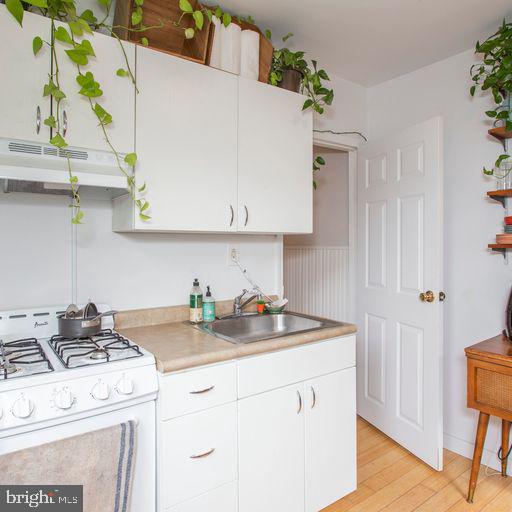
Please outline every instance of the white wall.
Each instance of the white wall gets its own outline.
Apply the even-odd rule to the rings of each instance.
[[[330,82],[325,83],[326,87],[334,89],[334,100],[332,106],[327,108],[324,114],[320,115],[315,115],[314,124],[314,129],[329,129],[335,131],[357,131],[366,134],[367,129],[366,100],[367,89],[363,86],[347,81],[336,76],[330,75]],[[361,139],[357,136],[353,137],[355,143],[359,143]]]
[[[223,235],[117,234],[111,231],[111,202],[83,198],[84,224],[74,230],[71,225],[67,198],[32,194],[0,194],[0,266],[2,273],[0,280],[0,310],[56,304],[66,304],[71,301],[86,302],[89,298],[99,303],[106,303],[117,309],[127,309],[186,304],[193,279],[198,277],[204,289],[208,283],[217,299],[232,299],[247,283],[236,268],[227,265],[228,243],[238,247],[241,261],[249,270],[250,276],[269,293],[281,293],[282,271],[282,243],[280,237],[270,236]]]
[[[483,178],[481,170],[483,165],[492,163],[500,152],[501,147],[487,136],[488,125],[484,120],[484,112],[492,104],[488,96],[471,99],[468,92],[470,86],[469,69],[475,59],[471,50],[411,73],[368,89],[368,123],[371,140],[440,114],[444,121],[444,170],[445,290],[448,298],[445,303],[444,422],[446,447],[471,456],[477,417],[475,412],[466,408],[466,373],[464,347],[498,334],[504,326],[504,312],[512,276],[511,269],[504,265],[502,256],[489,254],[486,247],[501,229],[504,211],[500,204],[485,199],[486,191],[493,188],[494,181]],[[487,448],[495,452],[498,445],[498,434],[495,421],[488,437]],[[492,455],[492,462],[496,464],[496,457]]]
[[[348,206],[349,188],[348,155],[349,153],[314,147],[314,155],[321,155],[327,163],[316,174],[317,189],[313,193],[313,233],[308,235],[291,235],[283,237],[285,245],[326,247],[347,247],[349,243],[349,210]]]

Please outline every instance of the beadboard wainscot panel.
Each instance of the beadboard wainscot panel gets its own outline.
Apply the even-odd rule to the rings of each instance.
[[[341,321],[347,320],[348,314],[349,286],[349,247],[319,247],[297,246],[284,246],[284,283],[285,295],[289,300],[289,310],[312,315],[319,316]]]

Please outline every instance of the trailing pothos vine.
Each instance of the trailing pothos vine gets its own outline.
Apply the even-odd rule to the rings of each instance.
[[[72,220],[73,224],[80,224],[84,216],[81,206],[78,178],[73,172],[70,158],[65,148],[68,146],[61,120],[61,105],[68,95],[61,87],[61,68],[56,44],[62,44],[65,48],[64,55],[75,65],[78,94],[85,98],[89,105],[91,113],[97,120],[99,129],[108,147],[114,155],[116,164],[121,174],[126,178],[128,190],[137,208],[141,219],[148,220],[149,203],[143,196],[146,186],[138,184],[132,171],[137,162],[137,153],[130,153],[122,157],[113,144],[109,136],[108,127],[113,121],[113,116],[97,101],[103,94],[100,84],[91,71],[83,69],[89,64],[89,59],[95,56],[94,47],[86,35],[92,35],[93,30],[105,29],[111,32],[112,28],[106,22],[110,14],[111,0],[97,0],[105,10],[104,19],[98,20],[89,8],[78,15],[74,0],[23,0],[28,4],[45,16],[51,19],[51,31],[49,40],[40,36],[33,37],[32,48],[35,56],[47,47],[51,54],[51,65],[46,82],[43,87],[43,96],[52,98],[55,112],[44,120],[44,124],[52,129],[52,135],[49,142],[61,151],[62,155],[66,157],[72,193],[72,202],[70,206],[73,210]],[[22,26],[24,10],[20,0],[6,0],[6,7],[18,23]],[[126,67],[116,70],[117,76],[130,78],[135,86],[135,78],[121,40],[117,38],[122,49]],[[138,5],[142,5],[143,0],[136,0]]]
[[[487,117],[494,120],[494,125],[502,124],[507,132],[512,132],[512,114],[511,110],[512,90],[512,24],[504,20],[498,30],[483,42],[476,42],[475,53],[482,55],[481,61],[471,67],[470,73],[473,83],[470,89],[470,93],[473,97],[477,89],[491,92],[495,104],[494,108],[485,112]],[[501,179],[511,171],[500,172],[501,165],[511,157],[503,152],[497,159],[491,169],[484,167],[483,172],[487,175],[494,175]]]

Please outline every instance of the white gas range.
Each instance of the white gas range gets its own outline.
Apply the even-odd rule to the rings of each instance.
[[[96,336],[71,340],[58,336],[58,317],[66,307],[45,307],[20,311],[0,311],[0,455],[132,420],[137,424],[137,454],[132,492],[132,512],[154,510],[155,493],[155,403],[158,387],[154,356],[115,332],[112,317],[102,318],[102,332]],[[110,310],[107,305],[99,305],[100,312]]]

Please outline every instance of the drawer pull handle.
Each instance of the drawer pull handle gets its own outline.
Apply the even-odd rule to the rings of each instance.
[[[215,450],[215,448],[212,448],[206,452],[199,454],[190,456],[191,459],[198,459],[206,457],[212,454]]]
[[[244,205],[245,215],[245,221],[244,226],[248,226],[247,225],[249,218],[249,214],[248,209],[246,205]]]
[[[216,387],[213,385],[207,388],[195,391],[190,391],[189,393],[193,395],[202,394],[206,393],[214,389]]]
[[[311,386],[312,399],[312,403],[311,408],[312,410],[316,405],[316,394],[315,390],[313,386]]]
[[[230,225],[230,228],[233,224],[234,220],[234,209],[232,205],[230,205],[230,210],[231,214],[229,227]]]
[[[302,397],[299,391],[297,391],[298,401],[298,407],[297,414],[300,414],[302,410]]]

